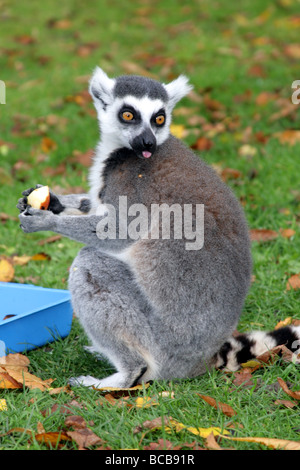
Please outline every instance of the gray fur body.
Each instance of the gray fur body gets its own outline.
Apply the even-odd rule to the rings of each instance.
[[[101,70],[98,80],[91,81],[91,91],[98,111],[102,136],[90,175],[91,187],[90,196],[84,195],[59,198],[52,194],[53,209],[42,211],[26,206],[26,198],[19,201],[21,226],[25,232],[51,230],[86,244],[74,261],[70,270],[69,285],[74,311],[91,341],[93,350],[106,356],[118,371],[111,376],[103,379],[88,376],[73,379],[72,383],[102,387],[109,386],[126,387],[149,380],[193,377],[203,373],[216,363],[217,353],[236,327],[249,286],[251,274],[251,258],[247,224],[240,206],[234,195],[213,171],[179,140],[169,134],[166,128],[151,125],[152,143],[144,142],[150,134],[149,126],[146,133],[144,115],[148,114],[149,103],[159,107],[165,106],[166,122],[168,127],[172,107],[187,92],[186,81],[178,79],[165,87],[166,93],[140,78],[132,80],[137,93],[134,99],[141,99],[142,90],[149,88],[154,92],[146,98],[147,106],[135,124],[119,123],[114,135],[108,126],[116,114],[115,101],[121,107],[120,100],[128,101],[128,93],[134,93],[130,87],[130,79],[111,80]],[[127,196],[128,206],[137,203],[150,208],[150,204],[204,204],[204,246],[198,250],[185,250],[186,239],[151,239],[152,226],[150,221],[148,239],[99,239],[96,226],[105,218],[106,210],[112,205],[118,212],[119,196]],[[151,158],[141,158],[141,140],[152,152]]]

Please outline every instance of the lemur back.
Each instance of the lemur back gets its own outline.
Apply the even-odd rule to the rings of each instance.
[[[300,327],[290,327],[269,333],[258,332],[232,339],[232,333],[238,323],[250,283],[251,273],[251,257],[247,223],[240,205],[230,189],[223,183],[216,173],[185,145],[169,133],[172,108],[191,89],[184,76],[166,85],[141,77],[121,77],[111,80],[101,69],[97,69],[91,81],[90,90],[98,113],[101,135],[90,174],[90,195],[58,197],[52,193],[48,211],[36,211],[27,205],[26,197],[31,190],[27,190],[19,203],[21,225],[24,231],[52,230],[86,244],[74,261],[70,270],[69,284],[74,310],[91,341],[93,350],[107,357],[116,368],[116,373],[104,379],[88,376],[72,379],[71,383],[99,387],[112,386],[127,387],[146,380],[194,377],[214,366],[236,368],[248,358],[281,342],[291,345],[300,339]],[[169,208],[170,237],[163,237],[163,220],[153,217],[152,208]],[[186,221],[194,230],[201,221],[203,239],[191,239],[185,230]],[[175,234],[176,216],[181,216],[181,237]],[[137,222],[135,217],[138,212],[143,212],[145,217]],[[126,204],[126,220],[124,225],[122,204]],[[115,236],[111,238],[110,225],[112,220]],[[134,236],[129,236],[132,223],[135,229]]]

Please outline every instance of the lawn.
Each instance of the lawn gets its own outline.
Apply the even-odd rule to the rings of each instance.
[[[41,259],[15,265],[13,281],[57,288],[67,288],[68,270],[81,245],[64,238],[41,245],[52,233],[23,234],[18,225],[16,203],[23,190],[38,183],[48,184],[53,190],[65,193],[87,191],[91,150],[97,145],[98,129],[95,112],[87,92],[88,81],[94,67],[98,64],[111,76],[127,73],[149,75],[166,83],[182,73],[189,76],[195,90],[175,108],[172,130],[214,167],[232,188],[243,205],[250,229],[265,229],[272,239],[268,241],[253,241],[253,280],[239,326],[240,332],[252,329],[272,329],[285,318],[299,319],[299,289],[287,287],[289,278],[300,273],[299,209],[300,205],[300,105],[291,101],[293,81],[299,79],[300,30],[299,2],[295,0],[266,1],[246,0],[238,4],[224,1],[192,0],[185,5],[178,0],[138,0],[122,3],[111,0],[82,2],[70,0],[64,2],[0,0],[0,79],[6,84],[6,104],[0,104],[0,147],[1,227],[0,256],[10,257],[46,253]],[[252,373],[248,382],[237,383],[237,375],[216,371],[192,380],[154,383],[139,392],[149,406],[137,407],[136,396],[114,401],[95,390],[75,388],[71,394],[63,391],[57,394],[25,388],[21,390],[0,390],[0,398],[6,399],[6,410],[0,411],[0,449],[46,449],[46,445],[34,437],[39,432],[58,432],[66,429],[66,405],[73,415],[80,415],[96,435],[105,442],[101,446],[116,449],[171,448],[191,449],[210,446],[205,437],[177,427],[163,425],[146,433],[136,428],[146,421],[170,416],[187,427],[205,428],[218,427],[223,434],[229,429],[234,437],[260,437],[300,441],[299,405],[289,408],[275,401],[290,398],[278,384],[277,377],[286,381],[292,390],[300,390],[300,366],[279,359]],[[55,378],[54,387],[64,387],[69,377],[84,374],[104,376],[111,372],[109,364],[98,361],[82,348],[87,341],[75,319],[70,335],[65,339],[29,352],[30,371],[43,379]],[[221,447],[239,449],[266,449],[262,444],[222,439],[218,442]],[[208,404],[199,394],[205,395],[230,406],[236,413],[230,416]],[[71,449],[79,448],[75,440],[58,441],[49,446]],[[7,432],[21,427],[23,431]]]

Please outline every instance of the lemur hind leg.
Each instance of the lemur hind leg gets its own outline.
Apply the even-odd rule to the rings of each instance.
[[[154,376],[154,360],[150,351],[154,341],[147,317],[151,309],[135,283],[132,274],[124,263],[91,247],[84,247],[73,263],[70,270],[69,286],[72,296],[72,302],[75,313],[92,343],[93,349],[107,358],[117,370],[115,374],[103,379],[87,376],[83,376],[71,379],[70,384],[101,387],[130,387],[142,381],[142,377]]]

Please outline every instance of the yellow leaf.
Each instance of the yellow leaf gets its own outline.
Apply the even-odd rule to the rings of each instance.
[[[246,368],[253,368],[261,365],[259,361],[255,360],[250,360],[246,362],[241,364],[241,367]]]
[[[0,411],[4,411],[8,409],[6,400],[4,399],[0,399]]]
[[[11,262],[8,260],[4,258],[3,258],[1,259],[0,260],[0,281],[3,282],[10,282],[13,280],[14,276],[14,268]]]
[[[23,256],[14,256],[13,255],[12,260],[14,264],[14,265],[18,265],[22,266],[27,264],[31,259],[31,256],[25,255],[21,255]]]
[[[158,402],[154,401],[154,399],[150,397],[144,396],[146,397],[140,397],[136,398],[135,402],[135,406],[138,408],[147,408],[149,407],[158,405]]]
[[[171,424],[173,429],[177,432],[179,432],[184,429],[190,432],[195,435],[197,435],[201,437],[206,438],[212,433],[217,436],[222,434],[222,429],[218,427],[213,427],[205,428],[197,427],[199,428],[184,425],[184,424],[177,421],[172,418],[170,421]],[[165,430],[170,433],[171,427],[167,427],[166,426]],[[223,434],[225,435],[229,434],[229,432],[225,430],[223,430]]]
[[[182,125],[171,124],[170,129],[171,134],[176,137],[180,139],[184,137],[185,132],[185,127]]]
[[[257,437],[249,437],[243,438],[224,436],[220,436],[231,440],[242,442],[252,442],[265,445],[274,449],[291,450],[300,450],[300,442],[298,441],[293,441],[282,439],[271,438]]]
[[[288,317],[283,320],[277,323],[277,324],[274,329],[276,330],[277,329],[290,325],[292,322],[292,317]]]
[[[111,387],[107,387],[99,388],[93,387],[94,389],[98,391],[109,392],[123,392],[129,391],[127,392],[142,390],[146,389],[151,385],[148,383],[143,383],[145,384],[140,384],[130,388],[125,388]]]

